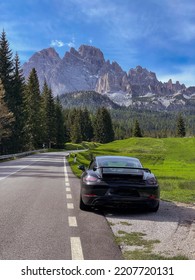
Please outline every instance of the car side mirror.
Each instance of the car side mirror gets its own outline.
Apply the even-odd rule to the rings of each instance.
[[[86,169],[84,165],[79,165],[78,168],[80,170],[85,171]]]

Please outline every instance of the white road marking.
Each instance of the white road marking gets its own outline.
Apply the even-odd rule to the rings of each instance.
[[[68,199],[72,199],[72,195],[70,194],[66,194],[66,198]]]
[[[72,260],[84,260],[84,259],[81,243],[80,237],[70,237],[71,248]]]
[[[0,181],[5,179],[15,174],[28,167],[34,164],[35,162],[40,161],[41,161],[41,158],[39,158],[33,161],[33,162],[28,165],[24,166],[13,172],[4,177],[2,177],[1,176]],[[8,167],[9,169],[9,166]]]
[[[70,227],[77,227],[77,221],[75,216],[69,216],[68,218],[68,222]]]
[[[74,209],[74,207],[73,203],[67,203],[67,208],[70,209]]]
[[[71,249],[72,260],[84,260],[84,259],[81,242],[80,237],[70,237]],[[71,191],[70,186],[67,170],[66,164],[66,160],[64,157],[64,170],[65,180],[66,192],[70,192]],[[68,222],[70,227],[77,227],[77,220],[75,216],[69,216],[68,218]],[[67,203],[67,209],[74,209],[74,204],[72,203]],[[67,199],[72,199],[72,195],[69,193],[67,193],[66,196]]]
[[[70,185],[68,175],[66,164],[66,160],[64,157],[64,170],[65,182],[65,186],[69,187]]]

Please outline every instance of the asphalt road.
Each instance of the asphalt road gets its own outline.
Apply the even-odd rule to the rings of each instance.
[[[31,156],[11,161],[0,163],[0,259],[15,259],[19,260],[23,259],[40,260],[38,259],[51,260],[64,260],[78,259],[105,260],[103,259],[115,260],[122,259],[121,251],[115,243],[113,234],[107,221],[101,212],[88,212],[80,211],[79,206],[79,180],[72,173],[68,165],[65,157],[67,153],[46,153]]]

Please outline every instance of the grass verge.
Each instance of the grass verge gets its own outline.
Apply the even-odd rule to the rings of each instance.
[[[195,138],[166,138],[162,139],[148,138],[130,138],[128,139],[115,141],[104,145],[95,143],[89,144],[85,143],[85,147],[87,146],[89,150],[84,152],[78,153],[76,164],[74,161],[74,155],[70,155],[69,162],[73,171],[78,177],[81,175],[81,171],[76,167],[80,164],[88,165],[93,156],[100,155],[120,155],[136,157],[140,159],[144,167],[150,168],[157,177],[161,188],[161,198],[170,201],[175,201],[187,203],[194,203],[195,201]]]

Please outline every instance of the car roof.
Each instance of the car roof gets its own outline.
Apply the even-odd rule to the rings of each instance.
[[[98,156],[94,157],[98,160],[99,158],[100,160],[103,159],[109,159],[107,160],[112,159],[122,159],[131,160],[135,160],[139,161],[139,159],[134,157],[122,156],[118,156],[107,155],[103,156]]]

